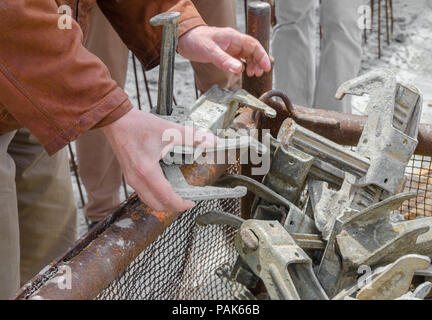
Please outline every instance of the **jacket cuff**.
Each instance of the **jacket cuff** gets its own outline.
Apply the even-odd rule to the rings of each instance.
[[[190,30],[199,26],[205,26],[207,25],[204,21],[200,16],[196,16],[186,19],[179,24],[178,35],[179,38]]]
[[[99,128],[108,125],[117,120],[132,109],[132,105],[126,93],[118,86],[116,89],[107,95],[87,112],[82,115],[75,123],[75,124],[63,130],[62,133],[56,136],[49,142],[43,146],[49,155],[52,155],[63,148],[69,143],[77,139],[79,135],[94,128]]]

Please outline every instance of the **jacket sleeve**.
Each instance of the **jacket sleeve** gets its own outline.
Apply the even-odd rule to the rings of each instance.
[[[131,0],[127,1],[111,0],[98,0],[97,3],[114,28],[127,46],[138,58],[146,70],[153,68],[159,63],[160,49],[162,34],[162,27],[154,27],[150,25],[149,20],[157,14],[167,11],[176,11],[181,12],[179,26],[179,38],[188,31],[198,26],[206,25],[191,1],[187,0]],[[213,2],[218,0],[209,0]]]
[[[83,33],[77,23],[73,20],[71,29],[62,29],[58,27],[58,21],[60,16],[57,12],[58,8],[54,0],[35,1],[29,0],[1,0],[0,12],[0,106],[6,109],[9,119],[8,124],[15,121],[18,127],[27,127],[51,155],[76,138],[82,133],[94,127],[111,123],[129,111],[132,107],[125,92],[112,80],[106,67],[98,58],[87,51],[82,44]],[[0,132],[5,129],[0,118]],[[13,129],[14,125],[6,125],[6,129]]]

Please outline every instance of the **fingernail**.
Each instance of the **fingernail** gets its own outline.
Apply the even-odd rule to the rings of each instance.
[[[230,66],[229,71],[232,73],[238,73],[240,69],[241,71],[242,66],[242,63],[240,61],[236,60],[233,59],[230,63]]]

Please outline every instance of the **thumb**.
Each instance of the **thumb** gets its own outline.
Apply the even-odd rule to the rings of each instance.
[[[215,45],[214,49],[211,56],[211,61],[209,61],[219,68],[226,72],[232,73],[235,74],[240,74],[243,70],[243,65],[241,61],[233,57],[221,49],[219,46]]]

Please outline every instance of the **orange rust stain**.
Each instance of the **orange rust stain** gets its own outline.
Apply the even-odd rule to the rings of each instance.
[[[169,215],[169,213],[161,211],[156,211],[151,209],[147,207],[145,210],[146,214],[150,214],[156,217],[160,222],[164,222],[168,219]]]

